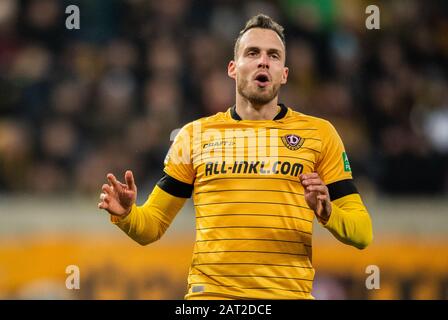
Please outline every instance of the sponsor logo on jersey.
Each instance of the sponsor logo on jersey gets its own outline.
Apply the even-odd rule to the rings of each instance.
[[[219,141],[215,141],[203,144],[203,149],[212,148],[220,147],[235,146],[235,142],[234,141],[230,141],[223,140]]]
[[[268,163],[264,161],[241,161],[229,162],[223,161],[221,162],[218,161],[214,162],[207,162],[205,165],[205,176],[224,174],[258,174],[262,175],[264,174],[269,175],[273,174],[278,175],[286,175],[294,177],[298,177],[303,172],[304,168],[302,164],[298,163],[293,163],[286,161],[276,161],[272,163]]]

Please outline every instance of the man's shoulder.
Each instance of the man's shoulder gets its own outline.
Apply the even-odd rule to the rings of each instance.
[[[310,125],[315,126],[319,129],[328,129],[328,128],[333,126],[329,120],[320,117],[314,116],[313,116],[293,110],[294,109],[289,108],[290,110],[290,114],[289,121],[291,122],[295,122],[299,121],[304,122],[308,122]]]
[[[229,120],[228,114],[228,111],[224,111],[226,112],[219,112],[215,114],[208,116],[203,117],[196,120],[196,121],[204,124],[206,123],[210,123],[221,122]]]
[[[214,115],[202,117],[192,121],[188,123],[183,126],[183,129],[190,131],[194,130],[194,127],[199,128],[204,125],[215,124],[223,123],[224,122],[228,121],[228,119],[227,112],[219,112],[215,114]]]

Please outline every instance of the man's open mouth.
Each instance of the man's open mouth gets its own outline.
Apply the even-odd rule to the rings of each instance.
[[[255,82],[256,82],[258,86],[263,87],[267,86],[270,82],[269,76],[267,74],[261,73],[262,74],[258,74],[255,78]]]

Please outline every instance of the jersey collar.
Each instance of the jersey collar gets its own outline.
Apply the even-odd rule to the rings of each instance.
[[[273,120],[279,120],[285,117],[287,113],[288,109],[284,104],[280,103],[277,105],[279,105],[281,109],[278,114],[277,114]],[[239,121],[243,119],[237,114],[236,109],[236,105],[235,105],[231,108],[230,112],[232,119]]]

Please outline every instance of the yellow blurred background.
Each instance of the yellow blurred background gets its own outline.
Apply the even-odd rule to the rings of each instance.
[[[16,198],[0,206],[1,212],[9,212],[8,216],[1,215],[0,260],[0,299],[182,299],[186,291],[187,277],[194,241],[194,213],[190,202],[179,214],[161,241],[143,247],[134,242],[110,222],[107,214],[96,209],[96,202],[70,198],[64,199],[24,199]],[[446,299],[448,292],[448,223],[445,209],[448,204],[446,200],[391,199],[366,199],[374,224],[374,242],[364,250],[359,250],[340,243],[329,233],[315,222],[313,246],[313,261],[316,271],[313,295],[318,299]],[[80,290],[66,288],[66,268],[71,265],[79,266],[80,276]],[[370,273],[366,273],[366,268],[371,265],[378,266],[380,273],[380,289],[367,289],[365,282]]]

